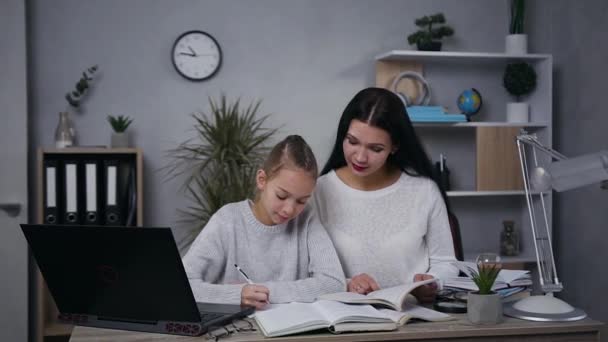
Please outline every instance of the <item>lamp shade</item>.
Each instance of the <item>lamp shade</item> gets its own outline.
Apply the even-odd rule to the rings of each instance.
[[[530,179],[533,189],[542,192],[550,190],[552,188],[560,192],[608,180],[608,151],[603,151],[595,153],[584,155],[577,157],[556,161],[545,167],[537,167],[533,169],[530,175]]]

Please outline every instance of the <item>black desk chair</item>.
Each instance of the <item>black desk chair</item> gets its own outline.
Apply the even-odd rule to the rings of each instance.
[[[456,259],[460,261],[464,261],[462,242],[459,223],[457,218],[454,213],[448,211],[448,215],[453,242],[455,254]]]

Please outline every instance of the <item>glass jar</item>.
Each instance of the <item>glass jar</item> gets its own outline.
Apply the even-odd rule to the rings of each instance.
[[[513,221],[506,220],[508,221],[503,221],[503,230],[500,235],[500,246],[501,254],[505,256],[516,256],[520,253],[519,239],[519,235],[515,228]]]
[[[62,148],[69,147],[74,145],[74,134],[75,136],[74,128],[69,117],[69,112],[59,112],[59,121],[55,131],[55,144],[57,148]]]

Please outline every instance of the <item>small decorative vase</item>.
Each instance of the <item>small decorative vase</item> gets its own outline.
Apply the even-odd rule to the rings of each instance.
[[[73,125],[69,117],[69,112],[59,112],[59,121],[55,131],[55,144],[57,148],[63,148],[73,146],[75,143],[75,130]]]
[[[111,136],[111,147],[116,148],[122,148],[129,147],[130,143],[129,142],[130,138],[128,133],[126,132],[113,132]]]
[[[519,253],[519,235],[516,229],[513,221],[506,220],[508,221],[503,221],[503,230],[500,235],[500,246],[501,254],[505,256],[517,256]]]
[[[494,293],[485,295],[481,295],[477,292],[469,292],[467,296],[467,316],[469,321],[474,324],[496,324],[502,322],[503,318],[503,306],[501,298],[497,293]]]
[[[507,122],[529,122],[529,106],[527,102],[508,102],[507,105],[507,114],[506,116]]]
[[[506,36],[505,45],[505,50],[506,54],[511,55],[523,55],[527,54],[527,34],[511,34]]]

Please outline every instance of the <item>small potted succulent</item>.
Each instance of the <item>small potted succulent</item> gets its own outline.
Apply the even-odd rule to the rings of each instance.
[[[533,67],[529,64],[525,62],[514,62],[507,65],[503,76],[503,85],[509,94],[510,94],[516,98],[516,102],[511,102],[507,103],[507,112],[506,116],[508,122],[529,122],[529,103],[521,101],[522,96],[530,94],[536,87],[537,75]]]
[[[503,316],[501,296],[492,290],[493,286],[501,268],[500,257],[493,253],[483,253],[478,256],[477,261],[477,269],[469,268],[470,276],[478,288],[478,291],[469,292],[467,296],[467,314],[469,321],[475,324],[495,324],[501,322]]]
[[[453,35],[454,31],[449,25],[443,25],[446,21],[444,15],[440,13],[428,16],[424,16],[415,20],[415,25],[419,27],[420,29],[414,33],[409,35],[407,39],[410,45],[416,44],[418,50],[425,51],[440,51],[442,44],[441,39]],[[439,25],[441,26],[434,26],[435,25]]]
[[[129,126],[132,123],[133,119],[126,116],[120,115],[116,116],[108,115],[107,119],[111,126],[113,130],[111,138],[111,147],[129,147],[129,135],[126,131]]]

